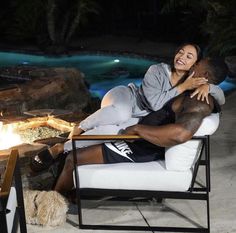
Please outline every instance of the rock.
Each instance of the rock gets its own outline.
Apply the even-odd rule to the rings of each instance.
[[[43,108],[50,109],[65,109],[78,112],[87,107],[90,103],[90,93],[85,83],[84,76],[77,68],[44,68],[17,66],[18,67],[4,68],[0,68],[0,77],[2,73],[1,82],[4,77],[15,77],[10,81],[14,80],[16,83],[2,87],[0,90],[0,113],[3,115],[18,115],[26,111]],[[24,75],[24,80],[21,79],[22,75]]]
[[[225,63],[227,64],[229,71],[229,76],[233,78],[233,77],[236,78],[236,56],[229,56],[225,58]]]

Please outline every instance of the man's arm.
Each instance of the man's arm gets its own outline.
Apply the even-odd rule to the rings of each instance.
[[[191,139],[200,126],[204,117],[205,117],[211,114],[213,107],[213,102],[211,97],[210,100],[210,104],[196,100],[196,98],[192,99],[188,98],[187,101],[183,101],[183,110],[176,115],[176,123],[159,126],[135,125],[127,128],[124,134],[133,134],[138,135],[142,138],[152,143],[163,147],[167,147],[186,142],[187,140]]]

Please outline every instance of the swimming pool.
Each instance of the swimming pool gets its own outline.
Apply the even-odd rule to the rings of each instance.
[[[120,85],[126,85],[131,82],[135,82],[138,86],[144,74],[150,65],[155,63],[155,61],[146,59],[126,57],[124,56],[113,56],[103,55],[87,54],[68,56],[55,57],[51,57],[36,55],[31,55],[16,53],[0,52],[0,66],[2,67],[6,66],[21,65],[29,66],[64,67],[76,67],[85,74],[85,78],[90,87],[90,91],[93,96],[101,97],[110,89],[115,86]]]
[[[142,79],[149,66],[158,62],[158,61],[140,58],[116,55],[85,54],[75,55],[69,56],[51,57],[39,55],[32,55],[19,53],[5,52],[0,52],[0,67],[13,66],[18,65],[33,66],[56,67],[76,67],[85,74],[85,79],[89,85],[92,96],[102,98],[105,93],[113,87],[119,85],[126,85],[131,82],[135,83],[136,85],[140,85]],[[220,85],[225,92],[231,91],[236,88],[235,81],[229,80],[231,79],[227,79],[222,83]]]

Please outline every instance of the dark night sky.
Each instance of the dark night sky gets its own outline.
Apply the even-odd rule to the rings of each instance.
[[[75,40],[80,37],[105,35],[124,36],[132,36],[140,40],[145,39],[164,42],[173,42],[177,43],[185,41],[189,41],[204,45],[211,44],[216,47],[218,46],[224,52],[222,49],[225,45],[219,45],[222,41],[230,48],[235,47],[236,39],[233,33],[236,29],[236,18],[235,14],[236,6],[236,0],[220,1],[221,0],[197,1],[193,0],[189,1],[139,0],[98,0],[94,1],[99,5],[99,14],[88,13],[86,23],[80,24],[73,36],[71,40]],[[48,43],[49,37],[47,27],[48,22],[46,8],[47,4],[47,0],[34,1],[30,0],[3,0],[0,9],[0,42],[11,43],[16,45],[25,44],[29,44],[36,45]],[[57,27],[61,30],[66,12],[69,8],[69,13],[75,11],[75,7],[70,7],[77,1],[73,0],[55,0],[58,6]],[[218,6],[218,12],[212,12],[213,6]],[[168,6],[172,3],[172,8]]]
[[[140,37],[140,39],[145,38],[152,39],[165,40],[181,40],[184,36],[187,40],[190,39],[202,39],[199,35],[197,30],[190,33],[185,33],[186,30],[182,30],[184,26],[182,13],[175,12],[166,14],[161,14],[161,7],[159,1],[151,0],[146,0],[144,5],[144,1],[126,0],[115,0],[111,1],[105,0],[101,0],[97,2],[102,6],[102,9],[99,16],[91,16],[90,23],[86,28],[85,33],[103,33],[119,35],[132,35]]]
[[[138,1],[134,0],[96,0],[100,7],[100,11],[99,15],[90,14],[86,24],[80,27],[79,35],[111,34],[116,35],[127,35],[136,36],[141,39],[143,38],[163,40],[171,40],[182,39],[184,32],[178,26],[182,27],[181,16],[177,13],[161,14],[161,1],[153,0]],[[1,36],[0,40],[10,37],[8,32],[7,37],[5,31],[9,29],[15,23],[14,18],[16,19],[15,14],[20,14],[15,11],[15,4],[13,3],[18,1],[17,0],[5,1],[2,4],[0,11],[0,20]],[[199,35],[194,35],[197,34],[193,32],[184,35],[186,37],[199,38]],[[27,21],[24,17],[24,12],[20,19]],[[25,16],[29,13],[25,12]],[[11,37],[14,41],[14,36]],[[25,0],[21,2],[28,2]],[[27,25],[25,25],[26,29]],[[12,30],[10,30],[11,34]]]

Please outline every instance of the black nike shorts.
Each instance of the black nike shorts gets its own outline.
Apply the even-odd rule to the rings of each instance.
[[[104,163],[112,163],[131,162],[146,162],[158,160],[163,160],[164,158],[165,149],[163,147],[159,147],[152,144],[146,141],[142,140],[138,141],[132,142],[123,141],[119,141],[107,143],[102,144],[102,149],[104,161]]]

